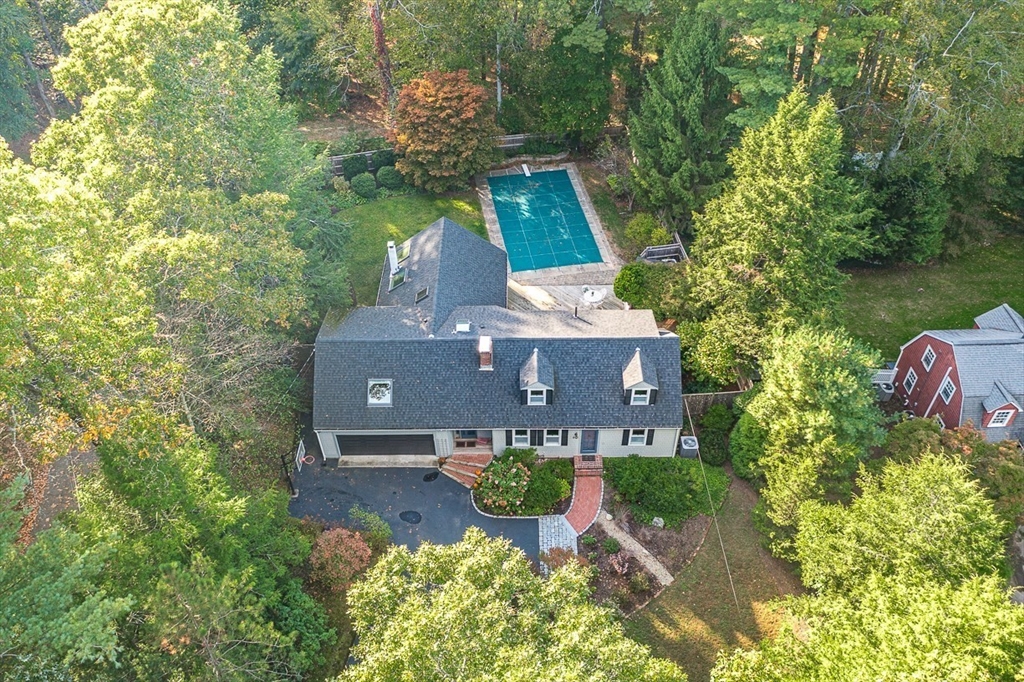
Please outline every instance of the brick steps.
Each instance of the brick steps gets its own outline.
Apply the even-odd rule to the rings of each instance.
[[[456,452],[446,461],[451,462],[470,464],[476,465],[480,468],[487,466],[493,458],[493,455],[488,453],[484,454],[469,454]]]
[[[476,476],[472,476],[454,471],[451,470],[446,467],[442,467],[441,473],[451,478],[462,485],[470,489],[476,481]]]
[[[471,488],[484,468],[488,465],[493,458],[491,454],[478,454],[456,453],[451,457],[447,459],[441,469],[443,473],[466,487]]]

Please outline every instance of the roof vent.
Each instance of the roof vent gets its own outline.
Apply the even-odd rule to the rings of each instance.
[[[480,365],[480,370],[487,371],[493,370],[493,350],[492,337],[488,336],[479,336],[478,349]]]
[[[456,320],[456,326],[455,331],[458,333],[467,333],[471,331],[471,325],[470,321],[466,320]]]

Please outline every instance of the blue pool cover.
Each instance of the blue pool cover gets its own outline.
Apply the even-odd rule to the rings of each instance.
[[[512,272],[603,261],[601,255],[567,172],[563,170],[535,172],[529,178],[521,174],[490,177],[488,182]]]

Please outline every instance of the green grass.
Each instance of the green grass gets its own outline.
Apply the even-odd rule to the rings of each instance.
[[[901,346],[923,330],[972,328],[974,317],[1002,303],[1007,303],[1019,311],[1024,311],[1024,238],[1006,237],[986,247],[978,247],[951,261],[930,265],[855,270],[845,286],[845,325],[853,335],[873,345],[888,359],[895,359]]]
[[[626,621],[626,629],[630,637],[651,647],[655,655],[672,659],[682,667],[692,682],[706,682],[719,652],[739,647],[751,648],[762,638],[776,634],[780,624],[779,614],[769,606],[769,601],[800,590],[799,583],[786,566],[769,555],[759,544],[759,537],[753,526],[751,512],[756,501],[756,494],[748,484],[734,478],[719,514],[720,527],[739,603],[738,609],[733,598],[718,536],[713,525],[691,563],[676,575],[676,580],[648,605]]]
[[[352,234],[348,246],[348,264],[350,280],[358,305],[374,305],[386,251],[386,242],[392,240],[401,243],[440,218],[445,216],[486,239],[486,227],[475,191],[443,197],[425,194],[411,195],[379,200],[345,210],[338,215],[352,224]]]
[[[626,219],[619,213],[619,209],[613,198],[603,173],[589,164],[579,163],[578,168],[584,181],[584,185],[596,212],[604,227],[610,234],[615,244],[621,249],[626,250],[630,248],[625,235]]]

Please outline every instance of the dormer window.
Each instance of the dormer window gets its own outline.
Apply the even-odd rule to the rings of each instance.
[[[928,345],[922,357],[922,364],[925,370],[926,371],[930,371],[934,363],[936,356],[934,351],[930,345]]]
[[[988,426],[989,428],[996,427],[1005,427],[1010,421],[1014,413],[1014,410],[999,410],[994,413],[989,422]]]
[[[648,389],[632,389],[631,394],[630,405],[645,405],[649,404],[650,393]]]
[[[391,406],[392,402],[392,379],[371,379],[368,381],[367,400],[368,406]]]
[[[520,369],[519,383],[521,404],[532,406],[549,405],[553,403],[554,387],[554,373],[553,366],[536,347]]]
[[[528,405],[546,405],[546,389],[530,389],[528,397]]]

